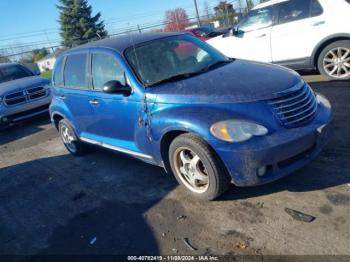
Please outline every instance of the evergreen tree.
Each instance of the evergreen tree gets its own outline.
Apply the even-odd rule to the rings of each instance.
[[[101,38],[107,36],[107,32],[103,21],[100,21],[101,14],[99,13],[92,17],[92,7],[88,4],[87,0],[59,0],[59,5],[56,7],[60,10],[60,15],[59,20],[61,33],[60,34],[63,40],[62,42],[63,46],[68,47],[68,48],[88,42],[89,40]]]

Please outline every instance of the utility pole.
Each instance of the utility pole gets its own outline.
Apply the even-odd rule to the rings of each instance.
[[[140,35],[142,32],[140,27],[138,23],[137,25],[137,28],[139,32]]]
[[[201,25],[199,14],[197,3],[197,0],[194,0],[195,10],[196,8],[197,22],[198,26],[202,26]]]

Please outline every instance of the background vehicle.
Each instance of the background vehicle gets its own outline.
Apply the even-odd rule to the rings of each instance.
[[[36,75],[27,68],[19,64],[0,64],[0,126],[4,127],[12,123],[18,122],[41,114],[48,113],[49,105],[51,101],[50,86],[50,80],[42,78]]]
[[[189,33],[202,40],[202,41],[206,41],[214,37],[221,35],[225,33],[225,31],[221,32],[222,31],[218,31],[208,26],[201,26],[203,27],[192,28],[194,29],[190,29],[183,31]]]
[[[272,65],[229,59],[206,43],[188,34],[171,34],[156,33],[120,37],[97,41],[65,52],[57,60],[53,77],[53,100],[50,107],[52,121],[59,131],[64,145],[73,155],[81,155],[86,149],[84,142],[131,155],[146,162],[160,166],[173,173],[178,181],[192,194],[202,199],[212,200],[228,189],[231,180],[236,186],[250,186],[266,183],[280,178],[301,167],[316,156],[328,140],[331,120],[331,106],[326,98],[314,94],[310,88],[294,71]],[[193,46],[193,52],[185,57],[178,55],[177,49],[184,44]]]
[[[316,68],[325,76],[332,79],[350,79],[350,27],[347,21],[350,16],[350,2],[345,0],[272,0],[258,5],[248,13],[233,31],[229,34],[211,39],[208,43],[230,57],[234,57],[256,61],[270,62],[286,66],[296,70],[303,69],[312,69]]]

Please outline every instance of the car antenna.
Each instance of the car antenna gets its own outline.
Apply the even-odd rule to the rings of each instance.
[[[131,40],[132,46],[134,52],[137,65],[138,68],[140,68],[140,65],[138,57],[136,50],[136,49],[132,33],[131,32],[132,30],[128,30],[128,33]],[[130,29],[130,23],[128,23],[128,28]]]

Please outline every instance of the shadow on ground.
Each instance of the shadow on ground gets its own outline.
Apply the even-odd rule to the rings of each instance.
[[[1,129],[0,130],[0,145],[3,145],[14,141],[34,134],[44,130],[44,128],[40,126],[46,125],[50,123],[50,119],[48,115],[44,115],[46,116],[41,116],[37,118],[32,119]]]
[[[44,158],[0,169],[0,201],[3,203],[0,208],[0,238],[4,241],[0,246],[0,254],[125,254],[137,254],[141,255],[152,254],[158,254],[158,246],[152,231],[147,222],[144,213],[155,205],[176,187],[175,180],[165,174],[161,168],[151,166],[130,158],[106,152],[98,151],[83,158],[76,158],[66,155]]]

